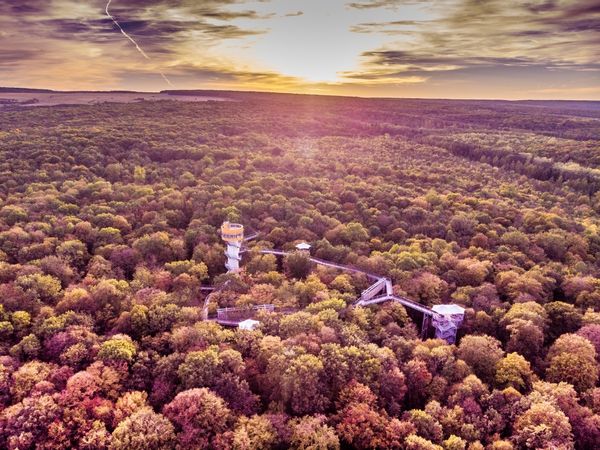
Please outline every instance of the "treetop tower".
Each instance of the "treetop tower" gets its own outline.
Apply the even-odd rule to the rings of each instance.
[[[221,227],[221,237],[226,242],[227,246],[225,253],[227,257],[226,267],[229,273],[239,270],[239,263],[241,259],[240,255],[240,251],[244,237],[244,228],[241,224],[225,221]]]

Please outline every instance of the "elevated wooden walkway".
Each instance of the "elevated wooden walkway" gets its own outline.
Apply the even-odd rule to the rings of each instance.
[[[362,274],[375,281],[371,286],[361,293],[355,304],[358,306],[366,306],[380,303],[388,301],[395,301],[406,307],[413,309],[431,317],[439,315],[430,308],[407,298],[394,295],[391,280],[385,277],[351,266],[339,264],[313,257],[309,257],[311,261],[321,266],[333,268],[348,272]],[[262,254],[270,254],[280,256],[285,256],[290,254],[291,252],[275,249],[265,249],[258,251]]]
[[[394,301],[413,311],[423,314],[423,319],[421,325],[421,336],[425,338],[431,325],[436,329],[436,337],[443,338],[450,343],[454,343],[458,326],[462,323],[463,313],[453,316],[443,315],[428,307],[405,297],[394,294],[392,282],[389,278],[352,266],[340,264],[309,256],[310,261],[318,265],[353,273],[361,274],[374,282],[362,292],[360,297],[355,301],[354,306],[366,306],[378,304],[389,301]],[[217,318],[208,318],[208,307],[211,296],[226,286],[228,281],[220,287],[215,289],[206,297],[203,312],[203,320],[214,320],[225,326],[237,327],[243,321],[254,318],[258,311],[264,310],[273,312],[276,308],[272,305],[257,305],[245,308],[220,308],[217,312]],[[268,254],[285,257],[293,252],[276,249],[260,249],[259,254]],[[286,315],[296,311],[296,309],[278,310]],[[256,238],[253,234],[249,239]],[[211,288],[204,288],[205,291]],[[247,250],[242,248],[242,252]]]

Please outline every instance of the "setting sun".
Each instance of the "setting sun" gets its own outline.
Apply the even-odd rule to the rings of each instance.
[[[507,2],[364,0],[283,0],[189,1],[185,0],[103,1],[54,0],[48,4],[29,0],[22,2],[5,2],[0,6],[3,41],[1,76],[3,84],[66,89],[141,89],[156,91],[164,89],[239,89],[398,97],[509,98],[600,98],[597,29],[588,25],[599,12],[585,2]]]

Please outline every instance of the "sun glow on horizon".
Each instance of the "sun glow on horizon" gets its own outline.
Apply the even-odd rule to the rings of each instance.
[[[103,2],[81,4],[79,0],[58,0],[32,8],[23,8],[20,0],[0,1],[0,25],[2,40],[0,51],[0,79],[4,85],[72,90],[136,90],[157,91],[166,88],[161,72],[179,89],[250,90],[388,97],[484,98],[522,99],[527,98],[600,99],[600,71],[597,41],[599,33],[585,24],[600,17],[600,12],[567,0],[538,9],[532,2],[516,2],[510,6],[499,1],[475,2],[468,0],[253,0],[202,0],[154,0],[142,3],[112,0],[111,10],[125,31],[140,45],[151,59],[146,61],[106,18]]]
[[[348,82],[347,74],[359,71],[363,62],[363,53],[381,46],[381,37],[375,34],[354,32],[354,28],[362,21],[377,20],[381,15],[381,11],[374,9],[361,10],[349,7],[344,1],[303,0],[300,13],[294,13],[288,0],[274,0],[270,2],[245,3],[243,8],[250,8],[267,17],[261,24],[266,31],[252,39],[251,45],[243,51],[244,57],[252,57],[257,65],[266,67],[284,76],[290,77],[309,83],[334,85]],[[423,17],[419,7],[412,5],[405,5],[394,14],[405,20],[412,20]],[[250,25],[250,20],[241,20],[237,22],[242,26]]]

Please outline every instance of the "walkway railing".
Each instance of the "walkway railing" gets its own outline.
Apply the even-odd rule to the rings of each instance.
[[[251,318],[255,316],[257,312],[262,311],[274,312],[275,308],[274,304],[262,304],[260,305],[256,305],[245,307],[229,307],[221,308],[217,309],[217,321],[224,321],[231,322],[242,321]]]

